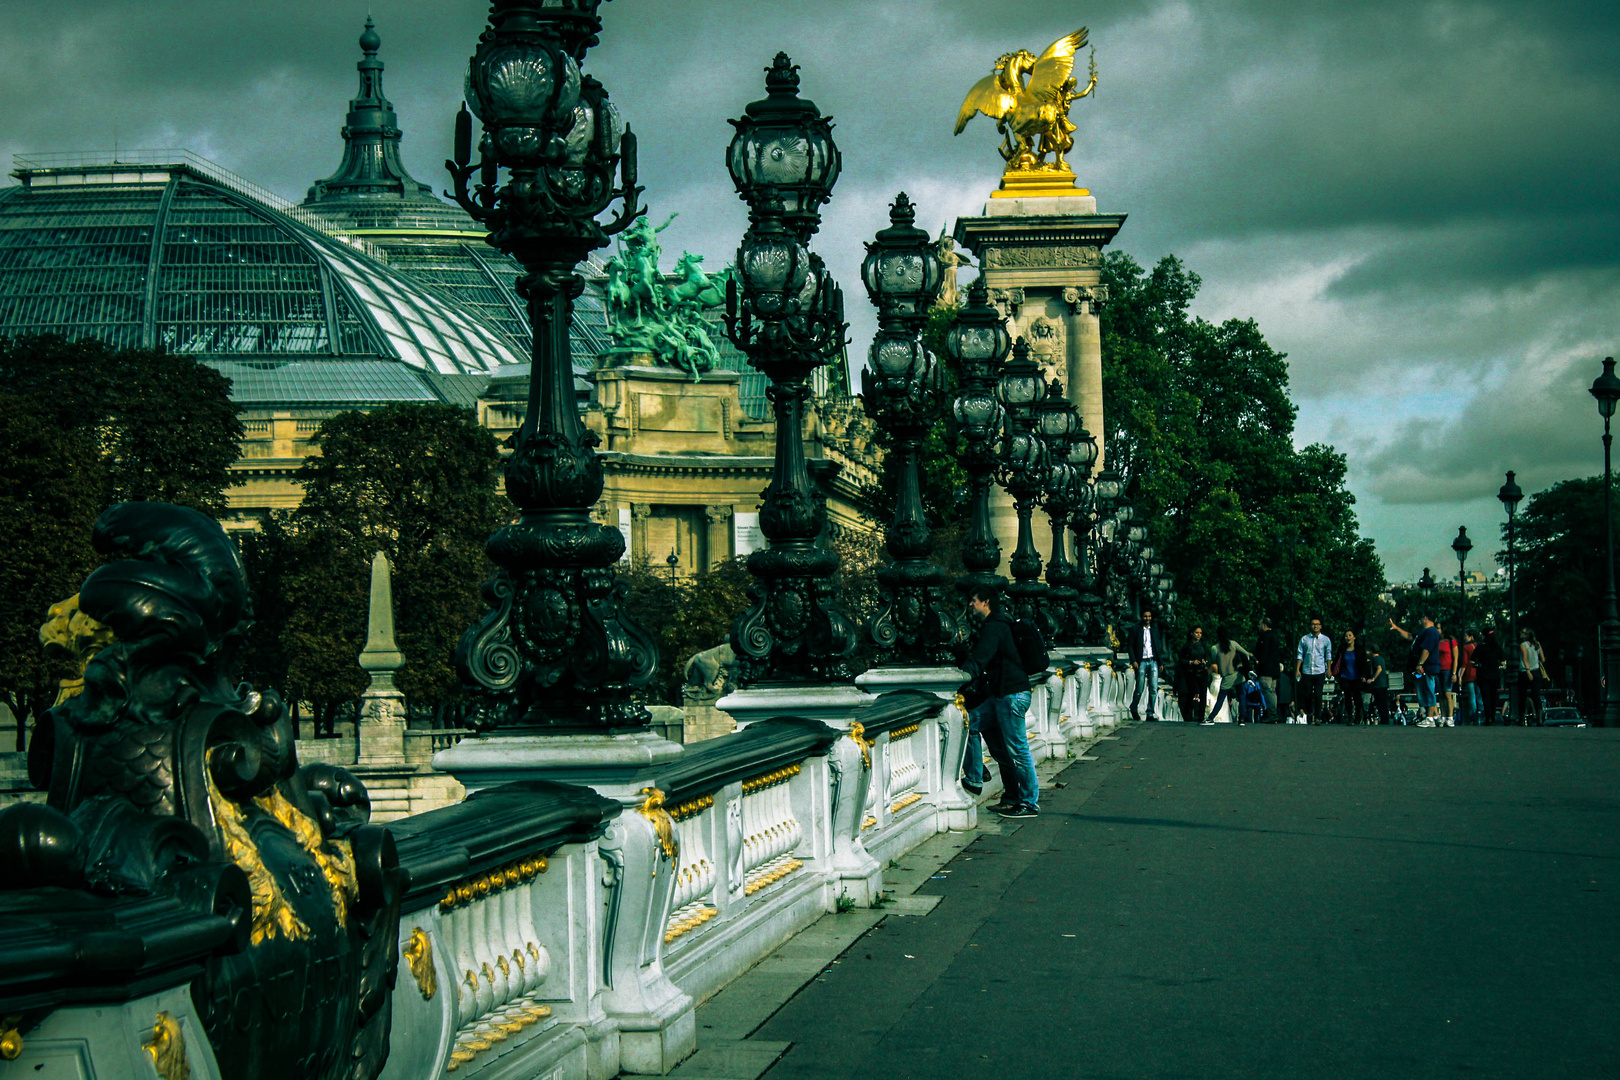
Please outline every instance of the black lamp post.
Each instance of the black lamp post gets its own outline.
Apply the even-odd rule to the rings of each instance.
[[[970,284],[967,303],[945,335],[944,349],[958,366],[961,387],[952,405],[952,415],[965,447],[960,462],[968,475],[971,507],[970,528],[961,548],[965,573],[955,584],[964,595],[979,584],[1001,591],[1008,582],[996,572],[1000,562],[1000,548],[990,527],[990,483],[997,466],[996,445],[1000,437],[1005,413],[994,391],[1012,342],[999,312],[990,306],[982,275]]]
[[[1451,546],[1459,561],[1459,617],[1457,635],[1466,633],[1466,562],[1473,545],[1467,535],[1466,526],[1460,526],[1458,533]]]
[[[1430,568],[1425,567],[1422,575],[1416,585],[1421,591],[1424,613],[1432,615],[1434,614],[1430,606],[1433,592],[1437,585],[1436,581],[1432,576]]]
[[[841,291],[807,243],[819,225],[819,206],[829,198],[841,165],[829,122],[811,101],[798,97],[799,70],[780,52],[766,76],[767,97],[748,105],[728,149],[727,166],[740,196],[749,204],[750,224],[738,250],[735,275],[727,282],[726,334],[769,379],[776,434],[773,474],[762,500],[760,526],[769,546],[750,555],[746,565],[757,582],[749,592],[754,604],[734,622],[730,634],[742,682],[845,681],[856,632],[833,602],[833,577],[839,565],[836,553],[817,544],[826,522],[824,497],[812,488],[804,454],[802,431],[812,372],[843,348],[845,328]]]
[[[1506,481],[1499,490],[1498,497],[1506,509],[1508,517],[1507,534],[1509,580],[1509,631],[1510,639],[1506,653],[1506,681],[1509,692],[1510,723],[1518,724],[1523,720],[1518,686],[1520,666],[1517,620],[1516,587],[1515,514],[1523,493],[1515,481],[1515,471],[1506,472]],[[1496,707],[1493,701],[1487,705],[1494,717]]]
[[[879,315],[879,328],[862,375],[862,398],[866,411],[890,437],[897,484],[895,515],[887,534],[887,548],[894,561],[877,572],[886,595],[882,607],[867,628],[881,662],[925,666],[947,664],[957,622],[941,602],[940,591],[946,580],[944,571],[928,559],[933,547],[920,495],[919,460],[921,446],[941,407],[943,370],[923,346],[920,334],[943,280],[943,268],[929,234],[914,226],[915,209],[903,192],[891,207],[890,224],[868,245],[861,276]]]
[[[1030,620],[1049,635],[1042,612],[1046,584],[1040,580],[1042,562],[1033,540],[1032,517],[1034,507],[1044,491],[1050,460],[1046,446],[1039,433],[1036,407],[1044,391],[1044,381],[1025,340],[1020,338],[1014,346],[1012,358],[1004,367],[995,391],[1006,412],[1006,428],[1002,446],[1002,483],[1013,497],[1018,523],[1017,543],[1009,564],[1013,579],[1006,589],[1014,618]]]
[[[463,637],[456,658],[463,678],[477,693],[473,725],[596,731],[643,727],[651,717],[630,695],[653,678],[657,661],[656,643],[620,606],[613,568],[625,548],[619,529],[590,521],[589,510],[603,492],[603,472],[593,448],[599,440],[579,420],[569,339],[571,304],[584,288],[576,265],[643,212],[637,204],[635,141],[597,81],[579,70],[600,29],[596,0],[542,7],[529,0],[495,0],[467,76],[467,102],[455,120],[455,160],[448,163],[458,204],[490,230],[490,243],[515,257],[526,269],[516,288],[525,301],[533,337],[528,408],[506,467],[506,491],[520,510],[520,521],[492,534],[486,550],[499,569],[484,591],[493,610]],[[471,161],[473,115],[483,122],[479,162]],[[615,217],[604,226],[595,218],[617,202]]]
[[[1077,410],[1063,398],[1061,383],[1053,378],[1037,408],[1037,427],[1048,449],[1050,461],[1045,486],[1045,508],[1051,529],[1052,549],[1046,572],[1047,588],[1042,611],[1045,621],[1042,627],[1049,643],[1069,643],[1073,641],[1074,602],[1078,595],[1071,583],[1073,568],[1067,554],[1068,521],[1078,489],[1084,482],[1085,459],[1077,460],[1074,456],[1082,452],[1084,433]]]
[[[1602,701],[1601,724],[1607,727],[1620,726],[1620,609],[1617,605],[1614,562],[1614,546],[1611,501],[1611,437],[1610,423],[1620,399],[1620,377],[1615,376],[1615,358],[1609,357],[1603,361],[1603,371],[1589,389],[1597,403],[1604,425],[1604,510],[1607,582],[1599,634],[1600,667],[1602,674]]]
[[[1081,645],[1103,645],[1103,598],[1099,593],[1101,523],[1113,516],[1122,487],[1118,471],[1105,467],[1093,483],[1081,485],[1076,511],[1070,520],[1075,536],[1076,565],[1073,579],[1078,593],[1077,602],[1078,635]],[[1095,462],[1096,440],[1088,436],[1091,460]]]

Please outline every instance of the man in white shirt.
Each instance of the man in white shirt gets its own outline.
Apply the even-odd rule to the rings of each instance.
[[[1155,622],[1155,613],[1150,607],[1141,611],[1141,624],[1137,630],[1127,633],[1127,651],[1132,669],[1138,675],[1130,710],[1133,719],[1141,720],[1138,705],[1145,693],[1147,699],[1146,711],[1149,720],[1157,720],[1157,700],[1160,676],[1160,664],[1168,658],[1162,634]]]
[[[1306,723],[1316,723],[1322,711],[1322,689],[1332,661],[1332,642],[1322,631],[1322,619],[1313,617],[1310,622],[1310,633],[1300,639],[1296,654],[1295,680],[1296,686],[1296,708],[1303,712]]]

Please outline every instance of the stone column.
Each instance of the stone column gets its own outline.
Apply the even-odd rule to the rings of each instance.
[[[354,772],[366,785],[372,802],[372,821],[387,822],[411,813],[411,776],[417,771],[407,760],[405,743],[406,715],[404,695],[395,687],[394,676],[404,659],[395,643],[391,591],[391,569],[385,553],[378,551],[373,558],[370,589],[367,642],[359,658],[359,666],[370,674],[370,684],[361,697]]]
[[[732,507],[723,505],[709,505],[704,507],[707,526],[707,567],[695,567],[696,571],[701,572],[708,569],[731,556]]]
[[[650,565],[647,544],[647,530],[651,512],[650,504],[640,503],[631,503],[632,529],[632,559],[637,564]]]
[[[990,199],[982,217],[958,219],[954,232],[955,242],[977,255],[987,288],[1007,318],[1009,333],[1027,340],[1046,377],[1063,379],[1067,398],[1077,406],[1086,429],[1098,439],[1099,457],[1094,469],[1102,469],[1104,425],[1098,307],[1105,298],[1100,275],[1101,252],[1124,223],[1126,214],[1097,214],[1095,197],[1078,194],[1058,197]],[[993,529],[1002,542],[1003,558],[1010,557],[1017,528],[1010,499],[1003,497],[993,503]]]

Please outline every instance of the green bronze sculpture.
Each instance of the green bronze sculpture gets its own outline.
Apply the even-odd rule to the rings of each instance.
[[[702,256],[683,252],[672,275],[666,276],[660,269],[662,251],[656,236],[675,219],[673,214],[663,225],[654,227],[646,217],[635,220],[619,238],[618,254],[607,261],[605,291],[610,335],[616,343],[609,354],[616,357],[649,356],[654,362],[683,370],[696,381],[718,364],[720,356],[703,313],[723,306],[727,281],[732,272],[729,266],[711,277],[701,270]]]

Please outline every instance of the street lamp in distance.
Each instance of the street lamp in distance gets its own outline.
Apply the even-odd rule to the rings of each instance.
[[[1516,562],[1514,529],[1516,509],[1524,494],[1515,481],[1515,471],[1506,472],[1506,481],[1499,490],[1497,496],[1507,510],[1508,518],[1507,540],[1508,544],[1509,598],[1509,640],[1506,651],[1506,684],[1509,691],[1510,723],[1518,724],[1522,721],[1520,696],[1518,686],[1520,668],[1517,621],[1516,588]],[[1493,713],[1495,705],[1490,703]]]
[[[1599,639],[1602,703],[1599,723],[1607,727],[1620,726],[1620,610],[1617,606],[1614,563],[1614,546],[1611,503],[1611,438],[1610,423],[1620,399],[1620,377],[1615,376],[1615,358],[1609,357],[1603,361],[1603,371],[1589,389],[1597,404],[1604,426],[1604,513],[1606,544],[1607,581]]]
[[[1465,632],[1466,612],[1466,562],[1473,545],[1467,534],[1466,526],[1460,526],[1458,533],[1451,546],[1459,562],[1459,624],[1456,633],[1461,634]]]

